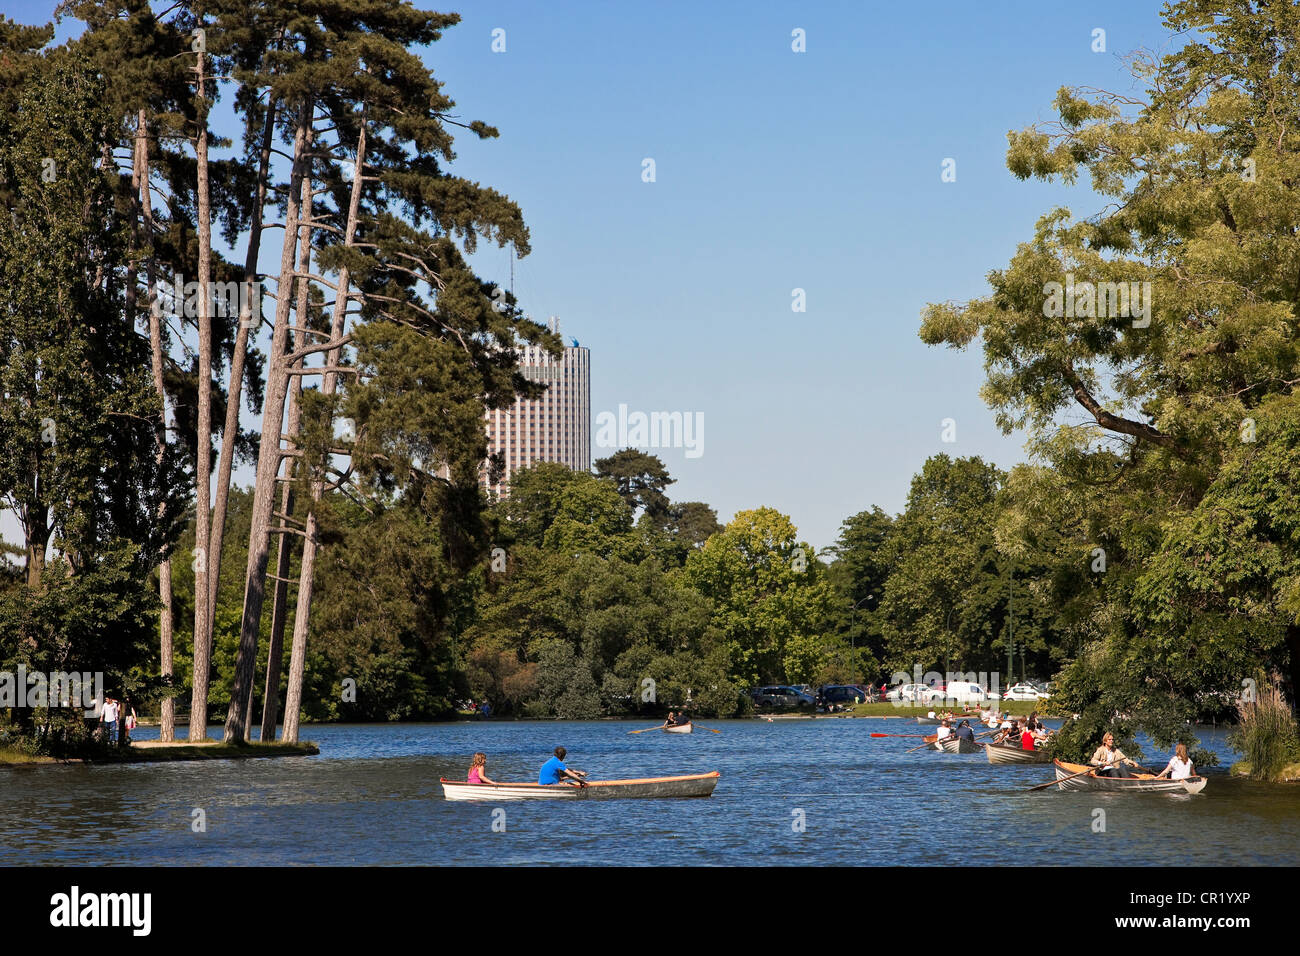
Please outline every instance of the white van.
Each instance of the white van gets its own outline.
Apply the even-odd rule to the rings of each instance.
[[[966,704],[982,704],[988,702],[990,698],[986,690],[976,683],[964,681],[952,681],[947,684],[944,691],[932,691],[929,699],[933,702],[948,701]]]

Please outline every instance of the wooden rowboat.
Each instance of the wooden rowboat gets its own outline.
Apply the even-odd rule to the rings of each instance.
[[[689,798],[710,797],[721,774],[716,771],[706,774],[669,777],[592,781],[581,787],[567,784],[544,785],[535,783],[470,784],[463,781],[440,780],[446,800],[486,800],[493,801],[531,799],[555,799],[572,800],[628,798]]]
[[[1052,762],[1048,750],[1025,750],[1021,747],[989,743],[985,748],[988,759],[991,764],[1018,764],[1022,765],[1037,764],[1047,764]]]
[[[669,726],[662,729],[667,733],[688,734],[693,733],[693,725],[690,721],[684,724]]]
[[[963,754],[977,753],[981,745],[972,740],[953,735],[941,740],[936,740],[933,744],[933,748],[946,753]]]
[[[1095,772],[1065,780],[1072,774],[1083,774],[1087,766],[1054,760],[1058,790],[1067,791],[1133,792],[1167,792],[1197,794],[1207,785],[1205,777],[1195,776],[1181,780],[1159,779],[1150,774],[1137,774],[1131,778],[1097,776]]]

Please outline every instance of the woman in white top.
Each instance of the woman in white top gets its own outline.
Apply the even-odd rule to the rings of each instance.
[[[1175,753],[1163,771],[1159,774],[1158,778],[1168,777],[1173,780],[1182,780],[1195,776],[1194,766],[1190,760],[1185,744],[1180,743],[1176,745]]]

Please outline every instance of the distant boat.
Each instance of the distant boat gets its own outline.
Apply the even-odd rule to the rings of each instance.
[[[693,798],[710,797],[721,774],[716,771],[707,774],[667,777],[596,781],[590,781],[584,786],[561,784],[545,785],[534,783],[471,784],[461,781],[440,780],[446,800],[481,800],[562,799],[566,800],[636,798]]]

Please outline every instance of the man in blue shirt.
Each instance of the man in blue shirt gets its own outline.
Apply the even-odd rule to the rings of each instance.
[[[582,779],[586,775],[583,771],[569,770],[563,762],[567,752],[564,747],[555,747],[554,756],[547,761],[540,770],[538,782],[543,785],[559,784],[566,778],[571,779],[579,785],[586,785]]]

